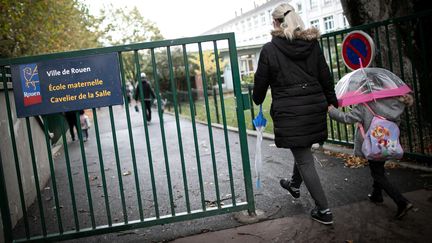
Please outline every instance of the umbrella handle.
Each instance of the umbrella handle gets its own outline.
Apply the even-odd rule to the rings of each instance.
[[[262,113],[262,104],[260,104],[260,113]]]

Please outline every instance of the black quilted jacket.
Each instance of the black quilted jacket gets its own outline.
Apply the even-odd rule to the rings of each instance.
[[[257,70],[255,74],[254,84],[253,99],[256,104],[260,104],[264,101],[268,87],[271,86],[272,103],[270,112],[274,123],[275,142],[277,147],[289,148],[296,147],[308,147],[315,143],[322,142],[327,139],[327,123],[326,119],[327,107],[331,104],[337,107],[338,103],[334,91],[334,84],[326,62],[317,40],[315,39],[311,40],[295,39],[291,41],[284,38],[275,36],[271,41],[263,46],[260,56]]]

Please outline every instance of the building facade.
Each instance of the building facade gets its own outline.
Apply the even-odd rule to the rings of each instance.
[[[256,71],[259,55],[262,45],[271,40],[270,32],[273,27],[273,20],[271,14],[275,7],[282,3],[287,2],[292,5],[302,18],[307,28],[313,26],[319,29],[321,33],[326,33],[349,27],[348,23],[343,14],[342,6],[339,0],[268,0],[255,4],[254,8],[243,13],[243,11],[236,12],[236,17],[202,34],[206,35],[230,32],[235,32],[239,61],[240,76],[245,80],[245,76],[251,75]],[[230,73],[230,66],[224,68],[224,81],[227,89],[232,89],[232,79]],[[228,51],[221,49],[221,58],[228,58]]]

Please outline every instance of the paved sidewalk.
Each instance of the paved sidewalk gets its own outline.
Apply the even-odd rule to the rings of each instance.
[[[281,218],[219,231],[206,233],[178,239],[173,241],[174,243],[231,242],[246,242],[250,243],[261,242],[431,242],[432,238],[431,224],[432,222],[432,190],[419,190],[413,192],[405,193],[405,196],[413,202],[415,207],[401,220],[394,220],[395,206],[390,198],[385,198],[384,204],[378,205],[365,201],[335,208],[333,209],[334,219],[334,224],[331,226],[326,226],[312,220],[309,216],[304,214]]]

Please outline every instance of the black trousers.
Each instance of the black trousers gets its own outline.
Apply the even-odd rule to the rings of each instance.
[[[314,158],[310,147],[303,148],[291,148],[292,153],[295,161],[293,169],[293,173],[291,181],[293,186],[299,188],[303,181],[315,202],[316,206],[321,210],[328,209],[328,202],[324,191],[321,184],[320,179],[316,170],[314,163]]]
[[[384,167],[385,161],[375,161],[369,160],[369,167],[371,171],[371,175],[373,179],[373,185],[374,193],[381,193],[383,189],[393,200],[398,206],[402,206],[406,204],[408,201],[399,191],[398,189],[389,182],[385,174],[385,169]]]
[[[145,100],[144,103],[145,101],[144,105],[145,104],[146,113],[147,121],[151,121],[151,101],[149,101]]]
[[[67,122],[69,126],[69,129],[72,140],[75,140],[75,137],[74,128],[77,129],[77,120],[76,116],[75,111],[69,111],[71,112],[66,112],[65,115]]]

